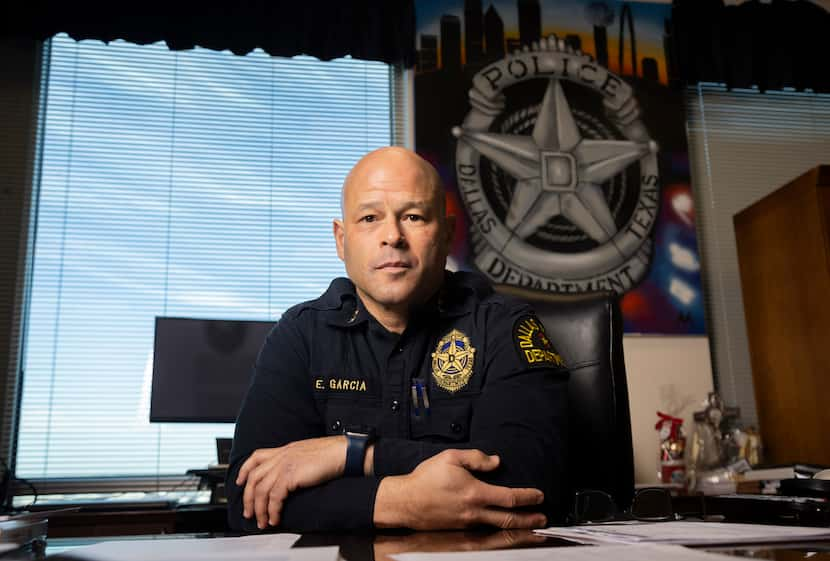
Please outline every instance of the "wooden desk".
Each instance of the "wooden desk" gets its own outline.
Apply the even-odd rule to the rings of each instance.
[[[225,507],[218,505],[194,505],[168,509],[155,508],[147,509],[134,508],[91,509],[74,512],[54,514],[49,517],[49,538],[86,537],[100,537],[190,533],[225,533],[229,531],[227,524]]]
[[[162,534],[177,534],[183,537],[204,537],[232,535],[227,527],[225,507],[212,505],[196,505],[171,509],[105,509],[96,505],[95,510],[52,515],[49,519],[49,541],[46,552],[49,559],[62,560],[60,552],[74,545],[87,545],[103,539],[145,535],[149,538]],[[424,532],[401,531],[305,534],[294,547],[338,546],[342,557],[348,561],[391,561],[391,554],[420,551],[475,551],[537,547],[558,547],[575,545],[564,540],[534,535],[531,531],[497,531],[491,530]],[[741,557],[756,557],[789,561],[808,558],[812,561],[830,561],[830,541],[814,544],[766,545],[753,546],[704,548]],[[691,516],[701,511],[701,497],[676,498],[675,511]],[[53,554],[48,548],[54,545]]]
[[[530,531],[483,531],[408,532],[392,532],[333,534],[307,534],[301,537],[294,547],[340,546],[340,557],[347,561],[392,561],[391,555],[407,552],[433,552],[502,550],[535,547],[584,547],[562,540],[537,536]],[[830,542],[753,546],[706,547],[705,550],[741,557],[747,557],[781,561],[793,561],[801,559],[813,561],[830,561]],[[87,545],[93,541],[88,538],[53,539],[56,550],[66,552],[66,548],[72,545]],[[52,554],[47,546],[47,561],[59,561],[71,559],[68,555]],[[182,537],[204,537],[190,534]],[[505,559],[511,558],[506,552]]]
[[[576,546],[571,542],[559,539],[535,535],[529,530],[477,530],[473,531],[438,531],[428,532],[392,531],[358,534],[304,534],[294,547],[315,547],[335,545],[340,546],[340,556],[347,561],[393,561],[391,555],[408,552],[486,551],[491,550],[537,547],[563,547]]]

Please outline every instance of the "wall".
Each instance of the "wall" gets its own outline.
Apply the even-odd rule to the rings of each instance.
[[[17,374],[21,364],[19,358],[21,305],[23,298],[23,275],[17,273],[23,270],[28,241],[25,235],[28,225],[33,145],[39,52],[34,41],[3,39],[0,43],[0,122],[0,457],[6,460],[13,455],[11,438],[15,406],[14,400],[5,398],[17,394]]]
[[[635,481],[639,484],[657,483],[658,438],[654,428],[658,410],[684,418],[684,426],[687,430],[691,427],[692,413],[713,389],[713,374],[709,341],[709,337],[674,337],[629,335],[624,337],[624,347],[631,412],[635,467]],[[658,3],[669,3],[671,0],[649,0]],[[829,4],[830,0],[818,0]],[[693,178],[693,188],[697,187]]]
[[[692,415],[713,388],[713,380],[708,337],[690,337],[646,336],[628,335],[623,340],[628,383],[634,449],[635,481],[639,484],[658,483],[657,470],[659,442],[654,426],[658,419],[656,412],[660,411],[683,418],[687,434],[692,422]]]

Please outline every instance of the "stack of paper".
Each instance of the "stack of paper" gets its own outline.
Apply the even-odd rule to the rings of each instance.
[[[808,527],[706,522],[674,521],[676,522],[624,522],[595,524],[566,527],[554,527],[534,531],[538,534],[565,539],[586,545],[611,544],[632,544],[649,543],[691,545],[752,544],[767,543],[830,540],[830,529]]]
[[[736,557],[689,549],[674,545],[639,544],[640,545],[584,547],[552,547],[487,551],[431,553],[408,553],[391,555],[397,561],[502,561],[506,559],[513,561],[549,561],[553,559],[557,561],[664,561],[668,559],[675,561],[735,561]]]
[[[181,538],[169,537],[162,539],[144,539],[104,541],[96,544],[69,549],[60,554],[63,558],[87,561],[144,561],[150,559],[154,561],[228,561],[233,560],[256,561],[336,561],[338,557],[338,547],[291,548],[292,544],[300,537],[296,534],[266,534],[232,538]]]

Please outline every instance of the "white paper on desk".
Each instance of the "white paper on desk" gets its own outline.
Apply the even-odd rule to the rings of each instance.
[[[585,544],[617,544],[656,543],[690,545],[710,545],[830,540],[830,529],[809,527],[765,525],[712,522],[677,521],[650,523],[646,522],[626,523],[610,523],[565,527],[552,527],[534,532],[541,535],[563,538]]]
[[[610,545],[591,547],[550,547],[469,552],[423,553],[403,553],[390,556],[398,561],[501,561],[508,558],[512,561],[549,561],[553,559],[557,561],[607,561],[611,558],[615,561],[663,561],[667,559],[674,561],[735,561],[735,557],[690,549],[676,545],[640,544],[638,545]]]
[[[306,548],[289,549],[300,536],[296,534],[264,534],[230,538],[174,538],[104,541],[91,545],[69,549],[63,552],[61,556],[86,561],[144,561],[150,559],[154,561],[214,561],[238,559],[248,561],[336,561],[338,554],[338,547]]]

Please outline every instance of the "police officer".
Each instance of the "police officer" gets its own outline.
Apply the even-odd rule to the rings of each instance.
[[[323,296],[287,310],[269,335],[258,357],[254,379],[238,417],[228,476],[229,522],[233,528],[250,531],[276,526],[299,531],[379,528],[450,529],[484,524],[508,529],[542,527],[561,507],[567,371],[539,321],[527,306],[499,295],[478,275],[445,271],[455,219],[447,215],[441,180],[433,167],[412,151],[390,146],[370,153],[358,162],[346,178],[342,193],[342,218],[333,224],[338,255],[344,262],[349,279],[335,279]]]

